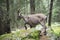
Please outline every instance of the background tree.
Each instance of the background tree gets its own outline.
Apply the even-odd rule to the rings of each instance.
[[[6,29],[4,30],[8,33],[12,32],[11,31],[10,28],[10,24],[9,13],[9,0],[6,0],[6,2],[7,12],[6,17],[7,15],[6,19],[7,23],[6,21],[5,27]]]
[[[3,16],[2,18],[3,14],[3,11],[1,7],[0,8],[0,35],[5,33],[4,30],[4,28],[2,20]]]
[[[59,17],[60,13],[60,10],[59,12],[60,8],[60,4],[59,6],[60,2],[60,0],[55,0],[54,4],[53,8],[54,6],[53,11],[53,17],[52,15],[53,19],[52,18],[53,22],[60,22],[60,15]],[[58,20],[58,18],[59,18],[59,19]]]
[[[1,1],[0,10],[0,20],[1,18],[0,23],[0,35],[6,33],[10,33],[11,32],[10,27],[10,20],[8,19],[9,17],[9,12],[8,14],[9,10],[9,0],[3,0]],[[6,4],[6,5],[5,6],[5,4]],[[5,11],[5,9],[6,9],[6,10]]]
[[[30,0],[30,8],[31,14],[34,14],[35,12],[35,0]]]
[[[49,17],[48,26],[51,26],[51,22],[52,14],[53,2],[53,0],[51,0],[50,7]]]

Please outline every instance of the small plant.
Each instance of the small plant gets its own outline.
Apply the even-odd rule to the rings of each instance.
[[[39,40],[39,31],[35,31],[31,33],[26,37],[21,40],[31,39],[29,40]]]

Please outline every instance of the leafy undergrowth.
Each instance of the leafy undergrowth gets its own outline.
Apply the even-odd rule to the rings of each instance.
[[[39,31],[32,28],[33,29],[25,30],[13,31],[13,32],[9,34],[5,34],[0,36],[0,40],[39,40],[38,35],[39,37]]]
[[[22,29],[24,30],[19,30],[13,31],[9,34],[5,34],[0,36],[0,40],[39,40],[39,30],[37,30],[34,28],[26,30]],[[56,23],[54,24],[52,24],[51,29],[52,27],[53,31],[49,30],[48,32],[50,32],[54,34],[55,34],[55,35],[60,37],[60,24]],[[38,24],[37,26],[39,26]]]
[[[55,34],[55,35],[60,37],[60,24],[56,23],[55,23],[51,25],[52,30],[48,31],[50,32],[54,34]]]
[[[39,40],[39,31],[35,31],[31,33],[27,36],[22,39],[23,40],[29,40],[27,39],[32,40]]]

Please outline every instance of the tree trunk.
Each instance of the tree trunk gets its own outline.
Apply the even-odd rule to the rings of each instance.
[[[4,30],[4,26],[2,21],[3,17],[3,11],[1,7],[0,8],[0,35],[4,34],[5,33]]]
[[[53,2],[53,0],[51,0],[50,4],[50,8],[49,17],[48,26],[51,26],[51,22],[52,14]]]
[[[7,15],[5,27],[5,32],[10,33],[11,32],[10,28],[10,24],[9,13],[9,0],[6,0],[6,5],[7,11]]]
[[[35,12],[35,0],[30,0],[30,10],[31,14],[34,14]]]

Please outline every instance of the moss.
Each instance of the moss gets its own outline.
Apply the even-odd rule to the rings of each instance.
[[[29,30],[22,30],[13,32],[9,34],[5,34],[0,36],[0,40],[28,40],[26,39],[31,40],[38,40],[39,38],[38,39],[39,33],[39,31],[37,30],[33,31],[31,31],[35,29],[31,29]],[[27,36],[26,34],[27,32]]]

